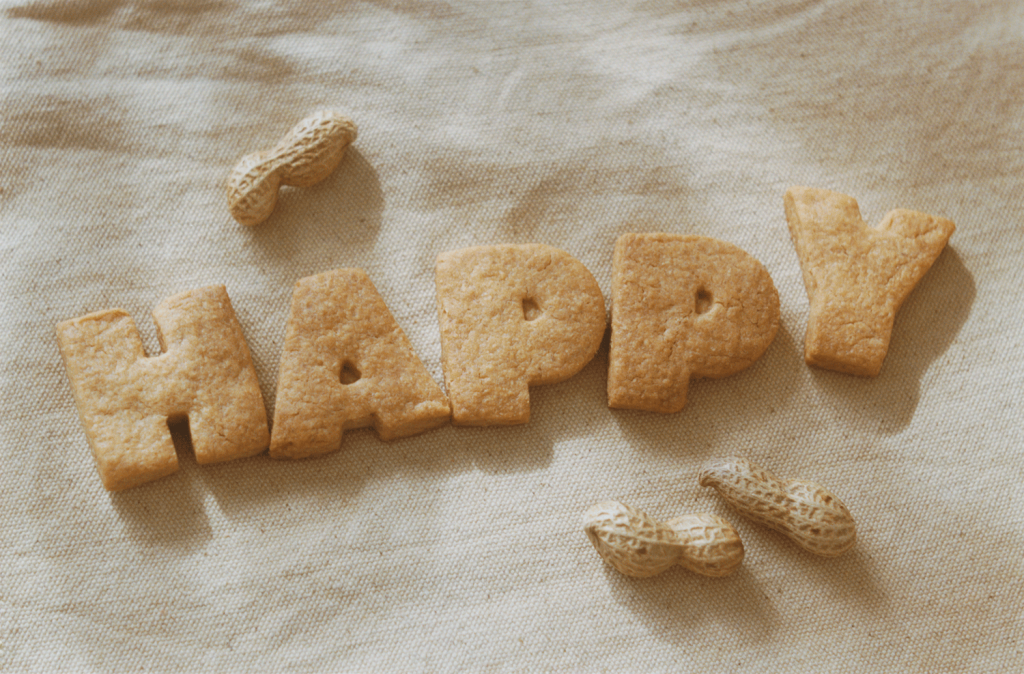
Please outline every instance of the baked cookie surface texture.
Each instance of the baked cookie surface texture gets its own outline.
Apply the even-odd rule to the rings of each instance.
[[[383,441],[408,436],[445,424],[451,414],[448,400],[419,358],[366,273],[360,269],[340,269],[301,279],[296,283],[281,362],[270,451],[271,457],[297,459],[339,450],[344,430],[373,426]]]
[[[436,266],[437,297],[445,383],[452,405],[454,425],[509,425],[529,421],[529,386],[560,382],[581,370],[596,354],[606,327],[606,315],[603,297],[595,279],[582,263],[564,251],[543,244],[481,246],[439,254]]]
[[[57,336],[78,410],[104,486],[111,491],[123,490],[176,472],[178,463],[167,421],[187,417],[197,462],[204,465],[256,455],[268,447],[269,435],[266,411],[250,353],[224,286],[211,286],[178,294],[162,302],[153,312],[163,355],[147,358],[136,325],[127,313],[118,309],[101,311],[57,324]]]
[[[856,200],[851,197],[824,189],[792,187],[785,194],[785,210],[791,236],[799,258],[810,306],[810,311],[805,340],[805,361],[810,365],[854,375],[875,376],[880,372],[889,344],[895,315],[902,303],[938,257],[955,229],[953,221],[901,208],[889,212],[877,227],[871,228],[862,220]]]
[[[685,406],[689,381],[698,378],[722,378],[744,370],[765,352],[777,333],[780,317],[779,297],[769,274],[759,261],[735,245],[705,237],[658,233],[642,234],[628,233],[618,238],[613,259],[611,342],[609,358],[608,397],[610,407],[669,413],[678,412]]]

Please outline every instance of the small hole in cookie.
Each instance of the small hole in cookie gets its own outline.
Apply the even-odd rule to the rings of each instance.
[[[712,308],[713,300],[711,293],[705,288],[702,287],[698,289],[695,298],[695,306],[697,314],[705,314]]]
[[[361,374],[357,368],[351,363],[346,361],[342,366],[339,379],[343,385],[349,385],[355,383],[361,378]]]
[[[525,320],[530,321],[534,320],[540,316],[542,312],[538,304],[531,298],[525,298],[522,303],[522,307]]]

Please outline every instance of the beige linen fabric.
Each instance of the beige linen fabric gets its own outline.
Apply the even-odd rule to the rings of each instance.
[[[1024,97],[1024,14],[1015,0],[966,3],[775,0],[610,3],[398,2],[324,3],[7,0],[0,2],[0,420],[5,464],[0,479],[0,667],[1,671],[843,671],[998,672],[1024,669],[1024,456],[1024,273]],[[341,266],[365,268],[436,381],[443,381],[432,272],[437,253],[471,245],[540,242],[566,250],[591,269],[608,300],[614,241],[628,230],[713,236],[741,247],[766,265],[780,293],[783,327],[763,358],[734,378],[693,383],[685,410],[668,416],[606,408],[607,343],[579,376],[532,391],[530,424],[509,428],[444,428],[388,444],[366,429],[345,434],[341,452],[305,462],[275,462],[265,455],[217,466],[198,467],[179,428],[180,472],[120,495],[106,493],[98,480],[56,346],[55,323],[101,309],[123,307],[136,319],[151,354],[158,346],[149,313],[161,300],[183,290],[225,283],[249,344],[271,415],[293,282]],[[810,369],[801,360],[808,303],[783,212],[783,193],[793,184],[830,188],[856,197],[868,222],[899,206],[950,218],[958,226],[949,246],[902,307],[881,376],[870,380]],[[581,512],[615,498],[663,519],[698,510],[723,515],[740,530],[748,555],[734,576],[708,580],[678,568],[644,581],[625,578],[602,563],[582,532]],[[780,536],[742,519],[695,480],[704,459],[739,453],[780,475],[810,478],[835,491],[857,518],[859,541],[843,558],[816,559]],[[223,181],[239,156],[272,145],[305,114],[330,107],[356,119],[361,133],[334,175],[312,189],[284,189],[272,218],[251,230],[234,223],[227,212]]]

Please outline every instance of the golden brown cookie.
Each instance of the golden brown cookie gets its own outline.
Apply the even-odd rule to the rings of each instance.
[[[595,355],[605,330],[606,318],[603,297],[596,281],[583,264],[565,252],[542,244],[481,246],[439,254],[435,271],[445,384],[452,403],[454,425],[504,425],[524,423],[529,420],[529,386],[559,382],[578,372]]]
[[[211,286],[178,294],[162,302],[153,313],[163,354],[147,359],[137,328],[128,313],[118,309],[99,312],[57,324],[57,337],[81,419],[104,487],[117,492],[170,474],[178,469],[177,457],[168,427],[168,421],[187,417],[197,462],[205,465],[259,454],[270,443],[266,411],[248,348],[224,286]]]
[[[365,272],[360,269],[339,269],[299,280],[295,286],[280,369],[270,450],[271,457],[297,459],[339,450],[344,429],[373,426],[384,441],[419,433],[445,423],[451,414],[448,400],[412,349],[411,344]]]
[[[745,369],[764,353],[777,333],[780,315],[779,298],[769,274],[760,262],[734,245],[706,237],[657,233],[641,234],[628,233],[617,239],[613,263],[611,340],[608,387],[609,407],[670,413],[680,411],[685,405],[689,380],[699,378],[721,378]]]
[[[807,187],[792,187],[785,194],[785,209],[790,231],[799,259],[810,304],[810,312],[805,341],[805,361],[811,365],[854,375],[873,376],[878,375],[887,352],[895,315],[904,300],[938,257],[956,228],[952,221],[918,212],[900,209],[890,211],[876,228],[871,228],[862,220],[856,200],[840,193]]]

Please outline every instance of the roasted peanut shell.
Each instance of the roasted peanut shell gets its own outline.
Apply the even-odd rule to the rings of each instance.
[[[608,501],[593,506],[584,513],[584,530],[601,557],[617,570],[627,576],[642,578],[658,574],[677,564],[695,573],[715,577],[725,576],[735,569],[743,559],[743,547],[736,530],[723,519],[709,514],[687,515],[662,523],[639,510],[615,501]]]
[[[756,466],[741,458],[708,460],[700,473],[699,482],[701,486],[712,486],[731,505],[748,518],[786,535],[807,551],[827,557],[837,556],[850,549],[856,542],[855,523],[847,507],[832,493],[817,483],[799,479],[781,480],[768,471]]]

